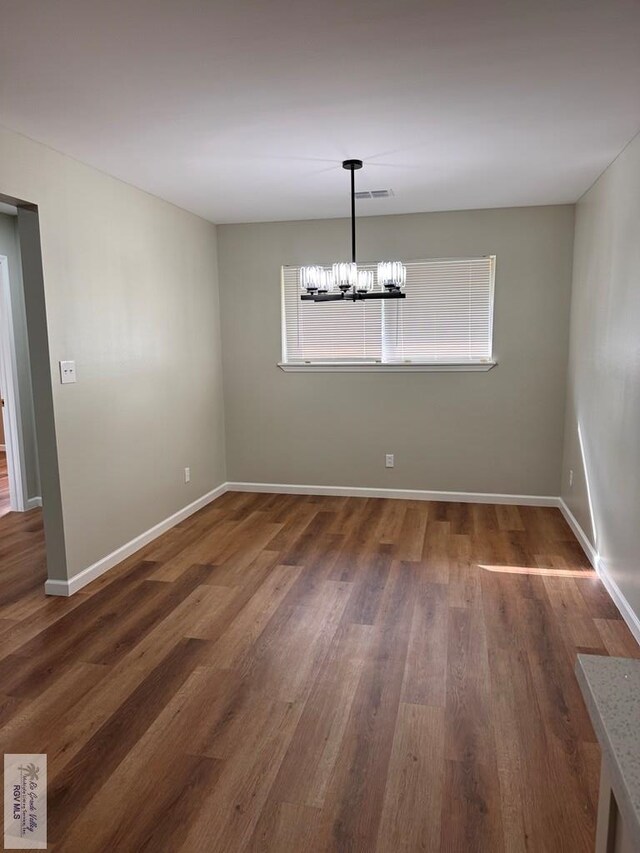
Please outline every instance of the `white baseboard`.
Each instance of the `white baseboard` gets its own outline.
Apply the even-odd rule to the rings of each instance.
[[[35,508],[42,507],[42,498],[39,496],[30,498],[26,500],[26,510],[30,510]]]
[[[55,596],[68,597],[82,587],[80,586],[76,587],[72,585],[74,580],[69,581],[50,579],[45,580],[45,594]]]
[[[631,607],[626,598],[612,577],[609,569],[570,510],[564,500],[560,497],[559,502],[560,510],[579,542],[589,560],[637,642],[640,644],[640,619]]]
[[[227,484],[223,483],[215,489],[204,495],[192,503],[160,522],[87,568],[78,573],[68,580],[46,580],[45,585],[45,593],[50,595],[65,596],[70,596],[106,572],[167,531],[223,494],[227,491]]]
[[[598,571],[598,554],[592,543],[563,499],[559,498],[559,507],[564,517],[581,546],[593,568]]]
[[[602,582],[637,642],[640,646],[640,619],[631,607],[624,595],[614,580],[605,562],[599,557],[596,570]]]
[[[288,494],[366,497],[430,501],[442,501],[518,505],[544,506],[559,507],[559,498],[551,496],[513,495],[504,494],[418,490],[354,487],[306,485],[239,482],[227,482],[227,490],[231,491]]]

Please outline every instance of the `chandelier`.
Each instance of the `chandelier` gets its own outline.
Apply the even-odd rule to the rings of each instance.
[[[342,167],[351,172],[351,262],[337,262],[328,267],[318,265],[301,266],[300,273],[301,300],[306,301],[321,302],[350,300],[354,302],[367,299],[396,299],[407,297],[403,291],[406,281],[406,268],[400,261],[385,261],[377,264],[376,274],[371,270],[359,269],[356,260],[355,195],[355,171],[362,168],[363,162],[357,159],[349,159],[342,162]]]

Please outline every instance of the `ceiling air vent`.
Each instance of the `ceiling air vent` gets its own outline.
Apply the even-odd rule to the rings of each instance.
[[[389,198],[394,196],[393,190],[387,189],[382,190],[364,191],[355,192],[356,199],[374,199]]]

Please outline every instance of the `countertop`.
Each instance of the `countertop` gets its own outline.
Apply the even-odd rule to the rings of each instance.
[[[630,835],[640,850],[640,660],[590,655],[578,655],[576,673],[592,723],[602,749],[603,758],[606,762],[618,808]]]

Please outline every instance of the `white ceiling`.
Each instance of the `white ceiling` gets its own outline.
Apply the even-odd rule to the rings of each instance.
[[[348,175],[338,166],[345,156],[365,159],[365,169],[357,175],[358,189],[392,188],[394,198],[359,202],[359,214],[369,214],[570,202],[576,200],[640,128],[640,2],[633,0],[247,0],[0,0],[0,123],[217,222],[342,216],[348,213]]]

